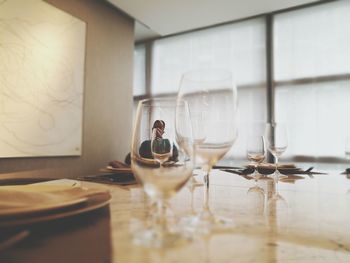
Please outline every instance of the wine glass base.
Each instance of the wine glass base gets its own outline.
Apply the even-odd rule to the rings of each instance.
[[[256,181],[260,180],[263,176],[259,173],[255,173],[248,175],[248,176]]]
[[[289,177],[285,175],[280,173],[277,169],[274,173],[267,176],[268,177],[276,181],[278,181],[282,179],[288,178]]]
[[[215,216],[209,211],[202,211],[200,214],[187,216],[181,219],[179,225],[181,230],[184,237],[191,239],[196,238],[196,236],[200,236],[207,235],[213,232],[217,231],[230,229],[236,227],[232,219],[227,218],[219,216]]]
[[[144,229],[133,234],[133,244],[141,246],[151,248],[162,248],[173,247],[177,245],[179,245],[183,243],[186,243],[186,241],[180,233],[172,232],[167,232],[169,231],[162,232],[152,229]]]
[[[262,195],[266,194],[265,193],[264,189],[263,188],[258,186],[259,185],[254,185],[256,186],[251,187],[247,190],[247,194],[252,193],[258,193]]]
[[[279,173],[279,178],[278,176],[279,180],[288,178],[288,176],[283,174]]]
[[[194,188],[197,187],[205,185],[201,182],[200,182],[193,177],[195,176],[191,176],[189,180],[188,184],[190,188]]]
[[[278,215],[279,226],[284,225],[286,226],[286,222],[288,219],[288,204],[286,200],[278,193],[275,193],[268,201],[266,207],[266,211],[267,215],[273,216],[274,219],[276,215]]]

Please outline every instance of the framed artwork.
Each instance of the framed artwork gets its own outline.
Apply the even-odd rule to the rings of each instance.
[[[84,22],[41,0],[0,0],[0,158],[13,157],[66,156],[81,156],[82,140],[82,128],[85,50],[86,26]]]

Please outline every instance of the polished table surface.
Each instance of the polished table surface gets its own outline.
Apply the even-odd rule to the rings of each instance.
[[[212,173],[210,199],[212,211],[218,215],[234,220],[234,227],[213,233],[193,241],[183,242],[171,247],[160,249],[144,248],[133,243],[133,234],[146,219],[148,204],[147,199],[139,186],[120,186],[83,182],[83,186],[107,188],[113,196],[109,207],[81,216],[40,224],[31,228],[29,237],[6,251],[0,252],[0,262],[153,262],[350,262],[350,179],[345,175],[340,174],[341,170],[328,165],[326,171],[328,175],[302,175],[294,176],[278,182],[278,192],[284,200],[274,201],[275,188],[272,180],[259,180],[257,184],[264,191],[255,192],[251,189],[255,184],[254,180],[249,180],[241,176],[216,170]],[[193,209],[198,212],[202,204],[202,187],[195,188],[193,195],[193,207],[191,207],[191,193],[186,186],[171,200],[172,218],[187,214]]]

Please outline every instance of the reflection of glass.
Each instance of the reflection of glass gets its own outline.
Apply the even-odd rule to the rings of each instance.
[[[272,230],[276,231],[279,229],[286,227],[288,224],[288,205],[286,201],[283,196],[279,193],[278,185],[277,181],[273,180],[269,180],[268,182],[267,180],[267,202],[266,206],[268,221],[269,219],[269,224],[272,229]]]
[[[256,180],[254,186],[250,187],[247,192],[248,198],[249,200],[253,202],[254,206],[253,207],[253,211],[251,211],[252,214],[258,216],[263,214],[264,213],[265,197],[265,192],[263,188],[259,186],[258,185]]]
[[[256,180],[260,178],[260,174],[257,170],[258,165],[265,159],[265,152],[266,154],[265,147],[264,136],[254,135],[252,135],[247,137],[247,158],[251,161],[253,166],[254,166],[254,174],[251,176]]]
[[[151,99],[140,101],[138,107],[134,127],[132,142],[131,161],[133,171],[142,185],[145,192],[157,206],[157,211],[154,218],[154,224],[151,228],[140,234],[137,238],[137,242],[144,245],[160,247],[166,245],[174,240],[175,236],[168,230],[165,214],[166,201],[183,187],[191,176],[193,167],[191,158],[176,142],[175,120],[176,102],[168,99]],[[183,103],[178,105],[179,109],[183,108],[183,112],[188,113],[187,104]],[[181,125],[187,128],[187,123],[183,121]]]
[[[287,134],[287,130],[284,124],[280,123],[268,123],[267,125],[266,123],[265,134],[265,138],[267,146],[267,147],[270,152],[274,157],[275,161],[275,167],[276,165],[274,176],[275,180],[277,180],[282,177],[286,176],[282,176],[278,170],[278,159],[284,152],[287,148],[288,144]]]
[[[277,183],[274,181],[269,181],[269,183],[273,186],[268,190],[272,192],[270,192],[269,201],[276,201],[281,200],[285,202],[284,198],[280,195],[278,187],[278,183]]]
[[[208,232],[216,221],[209,208],[209,174],[213,165],[224,156],[233,144],[237,136],[236,115],[236,108],[237,92],[235,86],[233,85],[231,73],[221,70],[196,70],[184,74],[182,78],[178,95],[178,100],[183,100],[187,102],[189,106],[190,115],[192,126],[193,139],[191,148],[194,150],[195,160],[197,165],[201,165],[202,169],[206,172],[205,179],[204,204],[201,212],[197,218],[198,225],[203,225],[202,230]]]

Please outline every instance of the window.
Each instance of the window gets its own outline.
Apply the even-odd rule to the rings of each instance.
[[[246,131],[253,120],[262,122],[266,122],[266,113],[265,54],[265,28],[264,19],[259,18],[242,22],[212,28],[163,39],[155,41],[153,45],[151,77],[152,82],[151,89],[152,95],[167,94],[176,94],[182,74],[189,70],[203,68],[222,68],[232,70],[238,90],[240,118],[240,127],[239,136],[234,146],[229,154],[240,159],[245,158],[245,147],[246,143],[245,138]]]
[[[289,131],[289,145],[285,157],[298,158],[316,157],[320,159],[324,158],[328,160],[343,158],[346,140],[350,138],[350,122],[348,121],[350,113],[350,47],[350,1],[337,1],[277,15],[274,20],[275,73],[276,87],[275,93],[276,99],[275,109],[276,119],[287,123]]]
[[[229,154],[237,159],[245,158],[246,135],[254,124],[268,122],[267,108],[275,115],[271,117],[278,121],[285,121],[289,130],[289,145],[282,159],[312,161],[315,157],[319,161],[341,161],[345,156],[345,145],[350,142],[350,89],[350,1],[333,1],[326,3],[316,3],[311,6],[290,11],[264,15],[260,17],[165,38],[152,41],[147,55],[149,68],[148,82],[145,78],[146,52],[144,46],[137,46],[135,53],[135,66],[137,66],[135,80],[135,95],[157,96],[162,95],[176,95],[181,76],[185,72],[193,69],[213,67],[230,69],[234,74],[239,98],[240,124],[239,137]],[[266,67],[266,56],[271,53],[274,60],[270,69]],[[272,89],[267,89],[266,78],[271,77],[273,81]],[[271,39],[266,39],[266,29],[273,29]],[[274,99],[274,105],[268,105],[266,93]],[[273,28],[270,28],[269,17],[273,18]],[[273,51],[266,43],[273,42]],[[268,72],[274,72],[274,76],[267,76]],[[146,82],[150,85],[146,90]]]
[[[133,95],[136,96],[145,95],[146,93],[146,50],[145,45],[136,45],[134,51],[134,65],[133,86]]]
[[[187,71],[200,68],[222,68],[232,70],[238,87],[264,85],[266,76],[265,73],[265,30],[264,19],[256,19],[212,28],[154,41],[152,56],[152,94],[155,95],[167,93],[176,93],[178,89],[178,85],[182,74]]]

